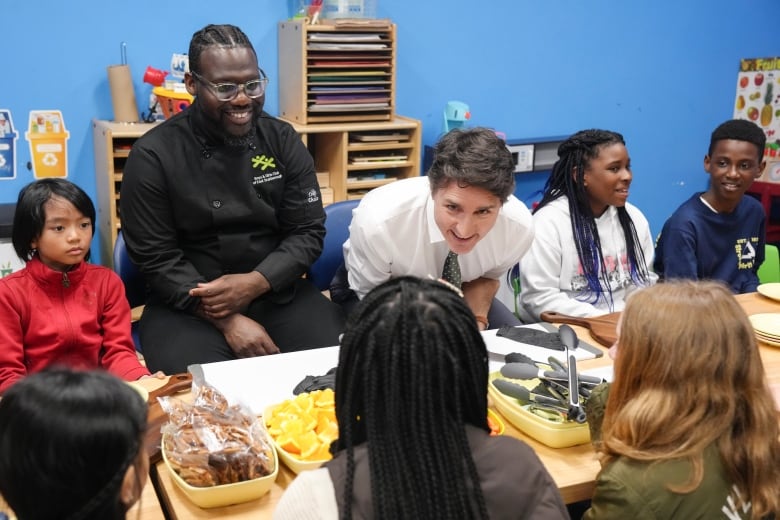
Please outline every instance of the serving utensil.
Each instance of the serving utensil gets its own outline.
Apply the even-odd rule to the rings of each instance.
[[[569,401],[568,418],[579,423],[584,423],[586,420],[586,414],[584,409],[579,402],[579,385],[577,373],[576,360],[574,352],[577,348],[579,340],[574,331],[569,325],[564,324],[559,327],[559,332],[562,342],[566,348],[568,360]]]
[[[552,311],[546,311],[541,313],[540,317],[543,321],[551,323],[560,323],[581,326],[588,329],[592,337],[601,344],[608,347],[612,346],[617,339],[616,328],[621,312],[615,312],[595,317],[576,317]]]

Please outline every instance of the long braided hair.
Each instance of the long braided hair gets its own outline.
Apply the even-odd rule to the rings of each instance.
[[[470,310],[461,297],[439,282],[402,276],[378,286],[363,299],[350,317],[341,347],[336,378],[336,411],[339,427],[339,438],[331,447],[334,455],[345,450],[347,475],[344,487],[335,491],[343,494],[344,504],[351,505],[355,470],[354,448],[365,442],[368,446],[371,494],[375,519],[436,518],[460,519],[489,518],[464,427],[469,424],[486,431],[488,364],[486,348]],[[342,519],[352,518],[351,506],[339,512]]]
[[[256,55],[253,45],[247,36],[241,29],[236,26],[227,24],[221,25],[210,24],[194,33],[191,39],[188,54],[190,72],[201,73],[201,67],[200,60],[202,52],[207,48],[214,46],[225,47],[247,47]]]
[[[572,230],[579,260],[588,286],[583,298],[593,304],[605,297],[611,308],[613,303],[611,285],[601,246],[596,219],[591,208],[589,197],[584,185],[584,176],[592,159],[596,158],[603,147],[615,144],[625,144],[623,136],[619,133],[607,130],[590,129],[577,132],[561,144],[558,149],[558,158],[545,185],[543,197],[538,206],[534,209],[535,213],[552,201],[562,196],[567,196]],[[625,239],[631,280],[638,285],[644,285],[648,279],[648,266],[634,224],[625,207],[617,207],[617,214]]]

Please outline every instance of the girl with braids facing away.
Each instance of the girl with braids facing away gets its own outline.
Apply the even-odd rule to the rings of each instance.
[[[75,371],[71,369],[52,367],[28,376],[11,387],[0,401],[0,493],[20,520],[117,520],[126,518],[126,511],[139,499],[147,477],[149,464],[144,442],[147,420],[147,405],[136,390],[109,373],[101,371]]]
[[[546,184],[542,200],[534,211],[535,240],[520,265],[522,316],[526,321],[538,321],[540,313],[548,310],[583,318],[623,310],[625,297],[638,287],[653,284],[658,277],[648,269],[652,264],[654,245],[647,220],[637,208],[627,202],[632,176],[629,157],[622,134],[604,130],[584,130],[573,135],[559,146],[558,159]]]
[[[628,301],[618,328],[619,339],[609,352],[614,359],[614,383],[597,387],[588,402],[588,417],[594,439],[602,438],[597,444],[602,464],[591,506],[584,519],[717,519],[775,519],[780,511],[780,435],[777,418],[751,324],[727,287],[718,282],[671,281],[635,292]]]
[[[486,348],[471,312],[461,297],[439,282],[400,276],[372,289],[350,315],[340,351],[335,390],[339,437],[330,448],[335,458],[317,470],[301,473],[284,494],[275,513],[275,519],[519,519],[523,518],[568,519],[568,515],[555,484],[531,448],[515,438],[490,436],[487,421],[488,358]]]

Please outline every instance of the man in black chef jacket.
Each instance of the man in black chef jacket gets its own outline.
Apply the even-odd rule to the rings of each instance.
[[[322,252],[325,216],[312,158],[293,127],[263,112],[267,80],[249,38],[237,27],[229,25],[208,25],[194,34],[189,47],[189,69],[184,79],[187,90],[196,98],[191,106],[152,129],[137,140],[125,166],[120,199],[122,226],[129,253],[144,274],[149,291],[140,326],[140,340],[149,369],[173,373],[185,371],[188,365],[325,346],[336,345],[344,323],[342,311],[301,276]]]

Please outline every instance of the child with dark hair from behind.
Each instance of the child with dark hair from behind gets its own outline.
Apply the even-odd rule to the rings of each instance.
[[[151,375],[138,359],[132,338],[130,309],[121,278],[108,268],[87,263],[95,223],[95,208],[87,193],[68,180],[52,178],[39,180],[29,184],[20,191],[15,210],[12,235],[13,246],[17,254],[26,264],[23,269],[0,280],[0,395],[22,378],[53,364],[62,364],[79,368],[103,368],[128,381]]]
[[[486,347],[468,305],[457,293],[440,282],[400,276],[373,288],[350,315],[340,349],[335,392],[339,437],[330,448],[335,457],[320,469],[302,472],[285,492],[275,512],[274,519],[464,519],[568,519],[568,514],[554,482],[531,447],[514,438],[490,435],[487,420],[488,359]]]
[[[715,279],[727,283],[734,293],[755,292],[759,282],[757,272],[765,257],[765,214],[760,203],[752,197],[744,195],[755,179],[760,176],[765,165],[763,155],[766,139],[765,132],[750,120],[729,120],[717,127],[712,133],[708,153],[704,158],[704,169],[711,176],[707,192],[696,193],[679,207],[666,222],[656,245],[655,271],[663,279]]]
[[[147,405],[137,391],[114,376],[103,371],[81,371],[60,367],[51,367],[25,378],[9,389],[0,401],[0,493],[20,520],[124,520],[127,511],[140,497],[146,481],[149,465],[144,439],[147,422]]]

